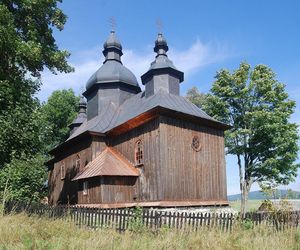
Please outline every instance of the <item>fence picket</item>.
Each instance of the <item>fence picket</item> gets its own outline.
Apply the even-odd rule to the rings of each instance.
[[[13,202],[5,204],[4,213],[17,212],[25,212],[29,214],[37,214],[39,217],[44,216],[50,218],[60,218],[75,223],[78,227],[86,226],[93,229],[107,227],[114,228],[120,232],[129,228],[129,223],[136,213],[131,209],[115,209],[92,208],[80,206],[59,205],[55,207],[52,207],[40,204],[28,204]],[[213,228],[217,228],[223,231],[231,231],[234,223],[237,216],[232,213],[205,213],[197,212],[197,213],[163,211],[143,209],[142,214],[142,224],[148,228],[156,230],[164,226],[171,228],[196,231],[201,227]],[[293,227],[298,227],[300,219],[300,211],[294,211],[292,212],[267,213],[269,212],[248,213],[242,218],[251,220],[254,226],[262,224],[272,226],[277,230],[284,230]]]

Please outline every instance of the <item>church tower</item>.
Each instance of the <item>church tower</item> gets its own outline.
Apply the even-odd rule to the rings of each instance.
[[[108,38],[102,47],[104,47],[103,54],[105,59],[102,66],[91,76],[86,85],[86,90],[83,94],[87,99],[87,119],[89,120],[104,113],[108,106],[112,105],[117,109],[125,100],[141,91],[136,78],[132,72],[122,64],[121,57],[123,55],[121,43],[116,36],[115,31],[112,30]]]
[[[166,39],[163,37],[162,33],[159,33],[157,38],[155,42],[154,52],[158,53],[157,54],[155,60],[151,64],[150,68],[145,74],[141,76],[142,82],[145,86],[145,96],[147,97],[151,96],[155,94],[160,90],[164,91],[169,94],[180,95],[180,89],[179,85],[184,79],[184,75],[182,71],[177,70],[172,61],[167,56],[168,47]]]

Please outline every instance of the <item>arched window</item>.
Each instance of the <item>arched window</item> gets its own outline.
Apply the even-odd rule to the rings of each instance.
[[[75,166],[76,170],[80,170],[81,163],[80,159],[80,155],[77,155],[76,158]]]
[[[60,173],[62,181],[64,178],[65,180],[65,165],[63,162],[60,168]]]
[[[138,140],[135,145],[135,165],[140,165],[144,163],[143,145],[141,140]]]

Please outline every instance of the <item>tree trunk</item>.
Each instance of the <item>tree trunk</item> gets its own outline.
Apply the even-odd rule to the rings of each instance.
[[[245,184],[244,184],[242,189],[241,196],[241,207],[240,212],[242,217],[244,218],[246,211],[246,204],[248,197],[248,193],[246,191]]]
[[[248,199],[249,192],[251,187],[251,184],[245,181],[242,186],[243,188],[242,187],[241,198],[241,210],[240,212],[242,217],[244,218],[247,210],[246,211],[247,206],[246,206]]]

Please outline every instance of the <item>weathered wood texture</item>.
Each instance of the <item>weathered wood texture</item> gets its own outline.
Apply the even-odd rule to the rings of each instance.
[[[13,212],[26,212],[29,214],[34,214],[51,218],[62,218],[73,222],[79,226],[86,226],[93,229],[100,228],[114,228],[119,231],[141,229],[141,226],[155,230],[166,227],[181,230],[197,231],[202,228],[206,230],[210,228],[219,229],[225,231],[230,231],[237,222],[240,227],[241,220],[246,219],[252,221],[252,226],[263,225],[275,228],[277,230],[282,230],[299,227],[300,223],[300,211],[272,212],[254,212],[246,213],[242,219],[239,214],[223,213],[179,212],[152,210],[144,209],[138,213],[135,209],[108,209],[92,208],[84,206],[64,206],[60,205],[55,207],[50,207],[46,205],[38,204],[31,204],[10,202],[5,204],[4,210],[6,214]]]
[[[137,182],[137,201],[192,201],[196,200],[221,202],[227,201],[224,147],[224,136],[223,131],[198,125],[188,121],[180,120],[165,116],[161,116],[153,120],[115,138],[111,138],[111,144],[121,153],[131,161],[134,162],[134,150],[135,144],[138,139],[142,140],[144,148],[144,164],[139,167],[141,174]],[[193,150],[191,146],[193,136],[199,136],[202,146],[200,151]]]
[[[96,136],[92,136],[92,143],[91,147],[92,155],[92,160],[96,158],[106,147],[106,138],[104,137]]]
[[[95,158],[98,152],[104,150],[105,146],[104,137],[89,136],[84,138],[79,142],[71,144],[63,150],[55,154],[55,160],[52,168],[49,172],[48,180],[49,186],[49,203],[54,205],[55,204],[68,204],[66,203],[74,204],[78,203],[78,195],[77,191],[79,187],[77,182],[70,181],[75,177],[77,173],[81,171],[87,164],[89,162]],[[64,163],[66,175],[65,173],[65,179],[61,179],[61,167]],[[76,160],[80,157],[80,168],[76,167]]]
[[[160,201],[178,203],[178,205],[201,203],[221,205],[227,202],[226,179],[224,148],[224,134],[222,130],[212,128],[185,120],[163,115],[155,118],[122,134],[112,134],[106,138],[101,136],[91,135],[56,155],[53,169],[49,175],[49,196],[50,204],[60,204],[73,203],[84,204],[111,203],[145,202]],[[143,148],[144,165],[137,166],[140,172],[139,178],[104,177],[90,178],[89,183],[89,195],[82,195],[82,182],[71,182],[72,178],[90,161],[99,155],[108,145],[113,147],[134,164],[135,146],[138,140],[142,140]],[[196,151],[192,148],[192,140],[194,136],[199,136],[202,150]],[[64,162],[66,170],[66,179],[60,180],[60,167]],[[81,162],[80,169],[75,169],[76,155],[80,155]]]
[[[143,144],[144,152],[144,164],[140,166],[137,166],[141,173],[137,181],[136,188],[137,200],[141,201],[152,200],[157,200],[160,190],[157,176],[160,166],[160,161],[159,154],[160,156],[159,137],[159,117],[153,120],[133,129],[128,132],[115,137],[110,138],[110,144],[130,161],[134,164],[135,160],[134,158],[135,146],[137,140],[141,140]]]
[[[164,116],[160,116],[160,161],[161,165],[159,170],[158,177],[160,180],[160,190],[158,199],[171,200],[188,200],[221,201],[227,200],[224,145],[224,136],[223,131],[203,126],[186,121]],[[192,140],[194,136],[198,136],[201,144],[201,150],[195,151],[192,147]]]
[[[109,203],[130,202],[134,200],[134,185],[136,181],[136,177],[130,177],[108,176],[103,177],[96,177],[88,179],[88,192],[85,196],[83,193],[83,181],[79,181],[78,200],[78,204],[86,204]]]

